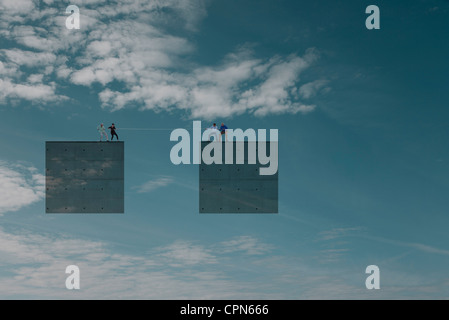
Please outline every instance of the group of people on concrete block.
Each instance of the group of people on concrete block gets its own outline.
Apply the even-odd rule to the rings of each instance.
[[[227,140],[228,142],[227,135],[227,130],[228,128],[223,122],[220,127],[217,127],[216,123],[212,123],[214,124],[210,127],[205,129],[210,129],[212,130],[210,134],[209,135],[209,141],[211,137],[214,136],[215,141],[221,141],[223,135],[225,135],[226,142]],[[218,140],[217,138],[218,136]]]
[[[102,141],[103,136],[107,139],[105,140],[109,142],[108,136],[106,130],[102,122],[97,128],[98,131],[100,135],[100,141]],[[113,140],[114,136],[115,136],[118,142],[119,138],[115,130],[117,130],[113,122],[112,125],[107,129],[110,129],[111,135],[111,141]]]

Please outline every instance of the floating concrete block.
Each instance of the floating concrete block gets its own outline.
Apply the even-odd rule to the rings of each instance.
[[[46,142],[46,213],[124,213],[124,142]]]
[[[202,161],[199,167],[199,213],[278,213],[278,171],[273,175],[260,175],[260,167],[267,167],[267,165],[261,165],[258,159],[258,148],[256,142],[222,142],[222,164],[206,164]],[[225,145],[233,145],[232,164],[225,164],[226,153],[226,149]],[[236,150],[245,150],[244,157],[244,164],[236,164],[237,156]],[[256,160],[256,164],[248,164],[248,157],[255,156]],[[201,151],[209,144],[214,142],[201,142]],[[269,154],[270,144],[278,142],[267,142],[267,151]],[[248,150],[253,151],[249,153]]]

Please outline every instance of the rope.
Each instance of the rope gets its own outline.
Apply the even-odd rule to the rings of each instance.
[[[116,128],[116,130],[120,130],[137,131],[172,131],[179,128],[123,128],[119,127],[121,128]],[[192,131],[194,129],[190,128],[180,128],[188,131]],[[210,128],[203,128],[204,130]]]
[[[116,128],[115,130],[119,131],[123,130],[134,131],[172,131],[179,128],[125,128],[119,127],[121,128]],[[190,126],[190,128],[185,127],[187,128],[180,128],[188,131],[192,131],[193,130]],[[207,127],[209,128],[202,128],[202,131],[204,131],[211,128]],[[218,127],[216,130],[219,131],[220,131]]]

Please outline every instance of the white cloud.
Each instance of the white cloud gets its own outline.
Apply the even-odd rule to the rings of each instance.
[[[155,110],[176,108],[183,109],[189,109],[193,118],[202,118],[211,119],[218,116],[226,117],[247,112],[260,116],[271,114],[292,113],[307,113],[314,110],[315,106],[302,104],[290,91],[295,85],[301,72],[307,68],[316,60],[317,56],[314,50],[308,50],[304,57],[292,56],[285,59],[277,57],[266,62],[254,58],[246,51],[240,51],[227,57],[224,63],[217,67],[199,67],[188,75],[173,73],[169,74],[161,70],[149,70],[138,78],[138,82],[130,88],[129,92],[113,91],[107,88],[99,94],[104,107],[114,110],[121,109],[131,104],[143,104],[143,109]],[[254,82],[259,84],[250,86]]]
[[[33,203],[40,201],[44,198],[45,186],[44,176],[38,173],[37,174],[37,169],[31,166],[26,166],[18,164],[10,164],[0,160],[0,215],[6,212],[18,210]]]
[[[172,183],[173,183],[174,179],[171,177],[167,176],[163,176],[148,181],[140,186],[134,187],[134,189],[136,189],[138,193],[147,193],[155,190],[159,188],[167,186]]]
[[[34,4],[32,0],[1,0],[0,3],[0,10],[5,12],[8,14],[25,14],[30,12],[35,8]]]
[[[4,80],[0,79],[0,102],[4,101],[7,97],[12,98],[19,98],[35,102],[40,102],[59,101],[66,98],[64,96],[60,96],[55,93],[55,84],[46,85],[37,83],[27,84],[15,84],[8,80]]]
[[[303,98],[308,99],[316,95],[320,89],[324,87],[328,82],[327,80],[317,80],[308,83],[301,86],[299,90],[299,93]]]
[[[202,246],[193,244],[193,243],[182,241],[178,241],[170,245],[159,249],[163,253],[159,253],[159,257],[163,257],[168,259],[168,263],[172,266],[194,265],[199,264],[213,264],[217,263],[217,258],[210,253],[211,251],[207,249]]]
[[[141,110],[184,110],[194,118],[228,117],[245,113],[261,116],[286,113],[307,113],[315,110],[315,105],[301,102],[300,97],[310,96],[319,90],[319,83],[303,85],[300,90],[300,75],[317,60],[317,52],[310,48],[304,55],[277,56],[263,59],[255,57],[251,50],[244,47],[226,56],[223,62],[209,66],[196,65],[187,59],[195,49],[183,31],[182,37],[166,30],[181,29],[193,32],[206,15],[206,0],[193,0],[141,1],[135,0],[105,2],[94,0],[78,0],[70,2],[81,7],[81,30],[69,30],[65,28],[65,16],[53,1],[46,1],[28,12],[18,9],[32,6],[32,2],[23,1],[15,8],[12,2],[3,0],[4,6],[15,10],[17,16],[24,21],[19,24],[6,19],[5,13],[0,13],[0,19],[6,26],[0,35],[29,49],[14,49],[2,50],[5,61],[0,67],[0,72],[9,76],[4,79],[4,88],[8,83],[13,89],[5,90],[2,96],[2,102],[6,102],[8,98],[30,99],[30,95],[39,98],[43,102],[52,102],[65,98],[57,92],[60,87],[66,87],[68,83],[85,86],[100,84],[99,98],[104,108],[112,111],[136,106]],[[41,79],[34,77],[25,83],[19,72],[30,73],[28,68],[34,68],[33,73],[47,75]],[[29,86],[33,94],[21,94],[27,88],[20,85]],[[53,85],[49,82],[54,75],[59,81]],[[20,71],[14,76],[13,69]]]
[[[4,76],[11,76],[18,73],[17,68],[17,67],[13,65],[6,65],[2,62],[0,60],[0,74]]]
[[[338,239],[343,237],[352,236],[360,232],[363,229],[360,227],[349,227],[345,228],[334,228],[329,230],[323,231],[319,233],[319,240],[324,241],[326,241]]]
[[[86,68],[84,69],[83,69],[74,73],[71,78],[72,82],[76,84],[88,85],[95,81],[96,77],[94,73],[91,69]]]
[[[219,258],[210,253],[210,249],[180,240],[166,246],[158,247],[146,254],[135,255],[113,252],[106,243],[74,238],[59,234],[37,233],[26,230],[6,231],[0,227],[0,250],[2,271],[7,271],[6,275],[0,272],[0,295],[4,298],[24,297],[60,299],[225,299],[236,297],[247,298],[254,297],[254,292],[250,285],[240,282],[231,274],[221,271],[216,267]],[[81,290],[74,292],[65,289],[65,267],[73,263],[81,269]],[[258,297],[267,298],[270,294],[257,293]]]
[[[52,53],[46,52],[37,52],[21,50],[13,49],[15,50],[8,50],[4,49],[0,51],[0,52],[7,60],[20,66],[35,67],[35,66],[48,65],[54,64],[56,60],[56,56]]]
[[[265,254],[273,250],[274,248],[272,245],[260,242],[259,240],[253,237],[249,236],[242,236],[220,243],[222,252],[228,253],[237,252],[244,252],[250,255],[258,255]]]
[[[63,56],[59,57],[50,52],[39,52],[26,50],[12,49],[0,49],[0,58],[4,61],[0,63],[0,74],[4,75],[3,79],[0,79],[0,103],[6,102],[10,99],[22,99],[38,103],[59,102],[66,99],[66,97],[57,93],[57,86],[55,82],[49,81],[44,75],[52,74],[54,69],[54,65],[59,65],[66,62],[66,57]],[[25,74],[29,74],[25,81],[23,77]]]
[[[297,257],[276,254],[272,249],[262,256],[259,249],[252,251],[261,241],[253,237],[243,236],[216,244],[207,242],[203,245],[196,242],[180,240],[154,248],[146,253],[123,253],[114,251],[106,241],[80,239],[57,233],[44,233],[31,230],[7,230],[2,225],[0,232],[0,295],[4,299],[18,298],[45,299],[371,299],[376,298],[387,299],[410,298],[410,287],[418,298],[442,298],[447,288],[427,277],[418,277],[403,270],[392,270],[384,265],[384,288],[375,293],[365,289],[363,283],[365,274],[363,268],[354,274],[353,266],[346,269],[333,268],[321,268],[313,265],[302,253]],[[81,290],[72,291],[65,289],[65,267],[76,264],[81,270]],[[231,255],[230,247],[236,248]]]
[[[307,68],[317,59],[317,54],[313,49],[309,49],[303,58],[292,55],[285,60],[281,60],[268,70],[267,78],[255,91],[251,91],[246,98],[248,107],[253,109],[259,107],[253,112],[257,115],[264,116],[271,113],[294,113],[301,112],[306,113],[313,110],[316,106],[307,106],[295,100],[289,93],[299,78],[300,73]]]
[[[347,239],[349,237],[358,236],[363,229],[362,227],[341,227],[335,228],[329,230],[323,231],[318,234],[317,241],[321,242],[320,244],[323,249],[319,250],[317,258],[321,264],[328,264],[340,262],[343,257],[350,252],[350,251]]]
[[[104,57],[108,55],[110,52],[112,48],[111,43],[106,41],[92,41],[88,46],[86,50],[91,52],[93,56],[100,56]]]
[[[31,83],[38,83],[42,82],[43,78],[44,75],[42,74],[33,74],[28,77],[28,82]]]

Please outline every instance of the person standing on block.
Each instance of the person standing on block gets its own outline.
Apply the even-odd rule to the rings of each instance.
[[[220,129],[219,128],[220,134],[219,138],[220,142],[222,138],[222,135],[226,135],[225,136],[226,141],[228,141],[227,136],[227,131],[228,127],[223,123],[222,122]]]
[[[219,133],[218,128],[215,123],[212,124],[214,125],[207,129],[211,130],[209,136],[209,141],[213,135],[214,137],[214,141],[217,141],[218,136],[219,138]]]
[[[112,141],[114,136],[116,136],[117,140],[118,142],[119,140],[118,134],[117,136],[115,129],[116,131],[116,128],[113,122],[112,125],[107,129],[110,129],[111,133],[111,141]]]
[[[97,128],[98,131],[100,135],[100,143],[102,140],[103,134],[106,138],[106,141],[109,141],[108,136],[106,132],[106,130],[102,122]]]

